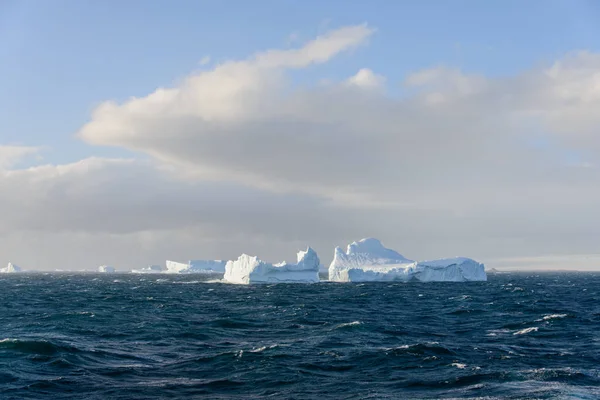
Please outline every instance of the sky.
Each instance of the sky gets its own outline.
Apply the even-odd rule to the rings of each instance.
[[[413,260],[467,255],[496,268],[600,269],[600,135],[600,2],[572,0],[483,2],[479,1],[293,1],[289,0],[229,1],[168,1],[0,0],[0,263],[12,262],[26,269],[93,269],[105,263],[123,270],[163,263],[165,259],[233,259],[243,252],[271,261],[294,260],[296,251],[312,245],[326,266],[332,260],[334,248],[364,237],[374,237]]]

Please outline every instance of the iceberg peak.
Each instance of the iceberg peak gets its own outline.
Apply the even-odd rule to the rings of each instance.
[[[15,273],[22,272],[22,270],[19,266],[15,265],[10,262],[9,262],[6,268],[0,268],[0,273]]]
[[[373,238],[364,238],[356,242],[356,241],[348,245],[347,248],[346,255],[363,254],[367,254],[374,258],[387,259],[396,261],[401,260],[409,262],[412,261],[395,251],[384,247],[380,240]]]

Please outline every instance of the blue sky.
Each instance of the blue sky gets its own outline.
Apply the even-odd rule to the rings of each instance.
[[[292,74],[299,84],[325,78],[336,79],[350,75],[360,68],[368,67],[388,78],[390,91],[401,90],[400,84],[407,73],[434,65],[447,65],[489,76],[510,75],[552,60],[576,49],[598,50],[600,34],[600,3],[593,1],[509,1],[495,2],[473,1],[242,1],[54,1],[2,0],[0,6],[0,142],[4,144],[44,145],[53,150],[43,152],[44,160],[52,162],[73,161],[88,155],[116,156],[127,154],[124,150],[91,148],[71,137],[88,118],[93,107],[107,99],[125,100],[131,96],[144,96],[159,86],[169,86],[200,67],[198,62],[208,54],[213,62],[242,58],[262,49],[296,46],[329,29],[365,22],[377,29],[368,46],[335,59],[329,63]]]

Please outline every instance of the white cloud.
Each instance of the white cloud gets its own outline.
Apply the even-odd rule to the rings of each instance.
[[[37,147],[18,146],[0,145],[0,170],[6,169],[11,167],[25,158],[29,156],[37,154],[41,150]]]
[[[19,231],[35,232],[40,238],[53,232],[88,243],[95,237],[108,248],[115,246],[114,234],[139,248],[168,238],[181,253],[199,252],[192,257],[229,257],[235,254],[215,255],[210,249],[254,252],[245,243],[265,249],[264,257],[276,259],[308,241],[322,252],[325,263],[333,246],[366,236],[376,236],[413,259],[467,254],[481,259],[547,253],[557,250],[573,254],[592,253],[600,238],[600,215],[596,212],[600,196],[600,171],[595,167],[599,155],[600,55],[576,52],[545,68],[536,68],[511,77],[491,78],[446,67],[434,67],[415,72],[405,78],[402,96],[392,97],[385,88],[396,84],[366,68],[336,83],[296,89],[288,81],[285,71],[325,62],[366,42],[374,31],[365,24],[331,31],[297,49],[264,51],[245,60],[227,62],[188,77],[182,84],[121,103],[107,102],[95,109],[90,120],[77,134],[89,144],[121,147],[153,156],[153,162],[89,159],[74,164],[9,171],[0,176],[0,184],[16,196],[0,199],[0,208],[11,211],[0,224],[0,232],[14,240]],[[553,149],[530,145],[540,138],[556,143]],[[168,245],[154,245],[153,255],[165,254]],[[278,246],[263,245],[277,239]]]
[[[371,89],[379,89],[383,87],[385,83],[385,77],[376,74],[371,70],[367,68],[364,68],[359,70],[356,74],[348,79],[348,83],[355,86],[362,88]]]

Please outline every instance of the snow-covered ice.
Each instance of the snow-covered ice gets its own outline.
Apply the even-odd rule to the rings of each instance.
[[[20,267],[9,262],[7,266],[8,267],[0,268],[0,273],[15,273],[22,272],[21,268]]]
[[[399,277],[406,273],[406,268],[415,262],[392,250],[385,248],[379,240],[372,238],[366,238],[359,241],[349,244],[345,253],[340,247],[336,247],[334,251],[334,258],[329,268],[329,280],[342,282],[345,281],[363,281],[394,280],[395,275]]]
[[[289,264],[285,262],[274,264],[267,263],[255,257],[243,253],[236,261],[228,261],[225,268],[224,281],[228,283],[240,284],[284,282],[311,283],[319,282],[319,276],[318,276],[320,261],[316,253],[312,248],[308,247],[306,251],[301,251],[297,253],[297,264]]]
[[[104,265],[98,267],[98,272],[103,273],[115,273],[115,268],[110,266]]]
[[[457,257],[426,261],[417,262],[414,274],[416,279],[420,281],[427,282],[437,281],[452,282],[479,281],[487,281],[487,276],[485,270],[484,265],[472,259],[464,257]]]
[[[218,273],[224,274],[225,270],[226,261],[218,260],[191,260],[187,263],[183,263],[166,260],[166,273],[188,274],[191,273],[203,273],[207,274]]]
[[[483,281],[487,280],[483,264],[469,258],[459,257],[436,260],[415,262],[390,249],[385,248],[378,239],[368,238],[348,245],[346,252],[337,246],[334,252],[334,258],[329,268],[329,280],[340,282],[395,281],[402,281],[406,282],[414,280],[423,282],[444,281],[456,282],[473,281]]]
[[[166,263],[166,273],[184,273],[188,272],[190,267],[189,264],[186,264],[178,262],[167,260]]]

